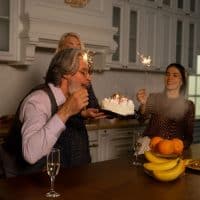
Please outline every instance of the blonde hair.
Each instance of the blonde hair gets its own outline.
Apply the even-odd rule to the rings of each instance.
[[[66,48],[64,47],[65,45],[65,39],[68,37],[75,37],[78,41],[79,39],[80,45],[81,50],[85,50],[85,46],[84,45],[81,41],[80,37],[77,33],[71,32],[67,32],[69,33],[64,33],[61,37],[58,43],[57,50],[56,48],[56,53]]]

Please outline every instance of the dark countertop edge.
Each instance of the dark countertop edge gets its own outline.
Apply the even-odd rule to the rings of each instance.
[[[88,131],[95,130],[103,129],[107,129],[124,128],[130,128],[140,126],[142,126],[142,124],[141,124],[135,119],[124,120],[116,119],[100,119],[102,120],[95,121],[91,121],[86,123],[86,127]]]

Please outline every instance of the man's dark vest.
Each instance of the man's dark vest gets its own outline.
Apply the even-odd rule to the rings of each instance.
[[[66,127],[65,131],[61,134],[56,143],[53,147],[59,148],[61,152],[61,165],[65,167],[71,167],[87,163],[91,161],[89,150],[88,134],[85,126],[84,121],[80,114],[78,114],[69,118],[65,125]],[[22,148],[22,143],[21,132],[22,124],[19,119],[19,113],[21,104],[24,99],[23,99],[20,104],[17,110],[15,119],[9,135],[3,145],[3,148],[14,157],[17,163],[18,168],[15,175],[25,174],[34,172],[39,171],[43,169],[46,163],[46,158],[44,157],[37,162],[36,164],[32,165],[26,162],[23,157]],[[52,116],[58,109],[55,98],[51,90],[48,85],[40,85],[29,92],[27,96],[34,91],[38,90],[42,90],[46,92],[50,98],[51,104],[51,108]]]

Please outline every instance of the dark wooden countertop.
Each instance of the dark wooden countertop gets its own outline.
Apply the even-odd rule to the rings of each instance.
[[[147,175],[144,171],[142,167],[137,167],[133,166],[128,158],[119,159],[96,163],[85,166],[69,169],[62,169],[56,179],[55,185],[56,191],[62,195],[57,200],[125,200],[139,199],[143,200],[147,199],[150,200],[174,200],[172,199],[180,200],[198,200],[200,196],[200,173],[195,171],[187,171],[183,176],[172,182],[160,182]],[[5,200],[13,200],[17,199],[24,200],[47,200],[45,193],[49,190],[50,184],[49,178],[45,172],[27,176],[24,176],[2,180],[0,180],[0,199]],[[194,149],[200,153],[200,145],[197,145]]]
[[[139,124],[138,120],[134,119],[128,119],[126,120],[114,118],[115,119],[109,119],[93,120],[88,120],[86,124],[87,129],[90,130],[107,129],[119,128],[123,128],[136,127],[141,125]]]
[[[122,128],[135,127],[140,125],[136,119],[132,119],[124,120],[115,118],[113,119],[109,119],[91,120],[87,120],[86,123],[87,130],[91,130],[106,129],[118,128]],[[7,124],[1,124],[0,129],[0,138],[4,138],[8,133],[9,127],[10,127],[10,123],[5,123]]]

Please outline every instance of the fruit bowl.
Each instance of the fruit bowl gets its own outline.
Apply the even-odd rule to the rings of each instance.
[[[181,154],[161,154],[157,152],[153,151],[152,152],[153,154],[158,157],[164,158],[173,159],[179,157],[181,157]]]

